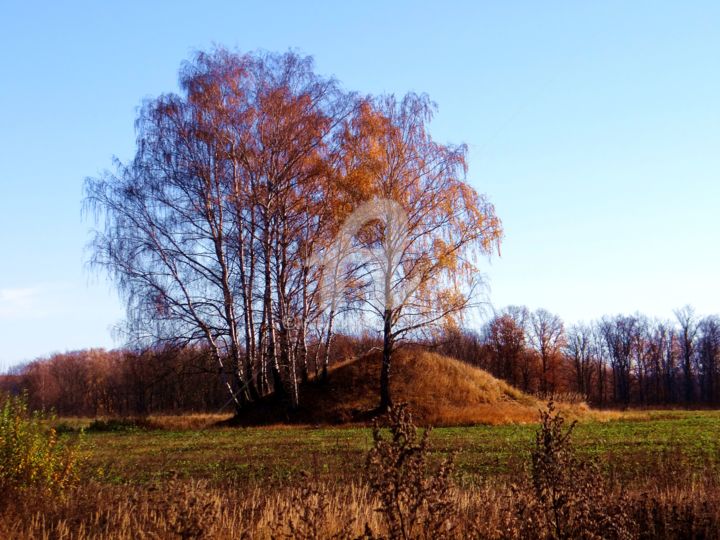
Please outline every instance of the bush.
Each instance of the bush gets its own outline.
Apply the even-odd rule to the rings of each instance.
[[[133,418],[123,418],[95,419],[86,429],[87,432],[129,432],[150,430],[156,427],[144,417],[135,417]]]
[[[572,432],[575,426],[574,422],[566,429],[561,414],[555,411],[554,403],[550,401],[545,411],[540,414],[541,425],[536,435],[535,446],[531,455],[531,487],[516,492],[516,506],[519,520],[525,529],[523,536],[556,539],[624,539],[631,538],[632,522],[626,511],[628,503],[621,493],[614,493],[607,484],[596,463],[592,461],[579,459],[571,442]]]
[[[45,492],[58,492],[69,486],[76,478],[76,471],[78,460],[77,445],[69,444],[60,440],[56,431],[49,423],[54,419],[38,411],[29,412],[26,395],[16,396],[5,395],[0,397],[0,490],[5,494],[16,489],[35,488]]]
[[[390,438],[386,439],[376,422],[373,432],[374,444],[367,456],[367,476],[371,491],[380,501],[381,505],[378,510],[383,515],[390,539],[427,538],[439,539],[452,537],[456,518],[455,504],[452,499],[450,477],[453,468],[451,459],[445,460],[434,473],[429,474],[428,460],[430,427],[419,437],[410,412],[406,404],[399,404],[388,411]],[[373,537],[372,532],[368,530],[365,537]]]

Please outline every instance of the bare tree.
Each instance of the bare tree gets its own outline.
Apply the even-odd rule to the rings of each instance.
[[[593,376],[593,369],[597,360],[595,354],[593,330],[589,325],[578,324],[571,327],[568,332],[566,342],[566,353],[572,361],[575,377],[575,383],[577,391],[586,397],[590,395]]]
[[[632,365],[638,322],[636,318],[631,316],[615,316],[617,317],[604,319],[601,324],[602,333],[607,345],[613,376],[613,392],[615,401],[628,405],[631,398]]]
[[[701,320],[698,326],[697,353],[698,361],[698,367],[702,399],[707,403],[714,404],[718,402],[718,398],[717,394],[720,375],[720,318],[717,316],[708,316]]]
[[[609,388],[608,380],[607,367],[610,363],[607,342],[604,337],[602,323],[600,322],[594,322],[591,326],[591,339],[593,354],[596,359],[595,368],[597,386],[595,392],[595,398],[597,403],[602,406],[608,399]]]
[[[530,341],[540,358],[541,370],[540,390],[544,393],[555,391],[556,382],[556,365],[559,360],[561,351],[565,344],[564,326],[562,320],[557,316],[543,309],[539,309],[531,314],[530,325]]]
[[[681,349],[681,356],[684,385],[684,398],[686,403],[691,403],[694,398],[693,363],[696,345],[696,338],[698,330],[698,324],[693,307],[688,306],[674,311],[679,327],[679,331],[678,336]]]

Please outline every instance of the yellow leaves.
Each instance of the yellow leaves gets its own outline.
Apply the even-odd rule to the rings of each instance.
[[[76,447],[61,444],[56,430],[46,425],[51,419],[37,412],[29,414],[24,397],[5,396],[0,409],[0,488],[35,486],[48,491],[63,490],[75,477],[75,471],[78,458]]]
[[[449,288],[437,293],[437,303],[443,311],[452,311],[464,305],[467,300],[464,294],[455,288]]]
[[[451,271],[457,270],[458,259],[457,255],[457,251],[453,250],[442,238],[435,238],[433,241],[433,253],[437,261],[438,267]]]

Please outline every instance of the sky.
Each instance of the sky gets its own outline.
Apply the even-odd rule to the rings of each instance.
[[[87,268],[87,245],[93,221],[81,215],[84,179],[111,167],[113,157],[128,161],[135,150],[134,120],[141,100],[177,90],[178,67],[195,52],[220,45],[242,51],[291,49],[314,56],[318,73],[335,76],[348,89],[366,93],[427,92],[439,107],[430,132],[440,141],[469,145],[469,182],[493,202],[506,230],[500,256],[481,262],[489,285],[488,300],[496,309],[512,303],[545,308],[571,323],[610,314],[639,312],[670,319],[673,309],[690,303],[702,314],[720,312],[718,232],[720,225],[720,3],[647,1],[549,2],[521,1],[413,2],[33,2],[0,2],[0,370],[52,352],[123,345],[113,340],[111,328],[123,318],[123,308],[110,282]]]

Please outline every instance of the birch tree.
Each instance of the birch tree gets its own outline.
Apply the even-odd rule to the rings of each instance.
[[[379,323],[383,340],[379,409],[384,410],[391,406],[390,381],[393,350],[402,340],[428,329],[457,325],[462,313],[473,301],[481,281],[476,262],[479,255],[492,253],[501,239],[501,225],[492,205],[466,182],[466,147],[438,144],[426,130],[435,108],[426,96],[410,94],[399,100],[390,96],[365,101],[345,126],[344,141],[345,151],[340,199],[352,210],[350,236],[354,243],[353,251],[362,255],[353,277],[360,282],[357,309]]]
[[[314,74],[312,60],[292,53],[238,55],[221,49],[199,54],[180,71],[180,94],[167,94],[143,103],[137,122],[137,153],[129,164],[116,163],[115,171],[86,182],[86,206],[97,213],[101,225],[93,241],[93,262],[109,272],[126,300],[129,336],[137,343],[167,342],[186,344],[201,342],[209,346],[221,372],[229,361],[234,378],[226,384],[237,407],[271,392],[289,395],[292,407],[299,404],[298,373],[306,364],[306,330],[311,313],[314,276],[308,272],[309,252],[328,218],[334,167],[338,154],[336,132],[353,107],[353,97],[340,91],[336,82]]]

